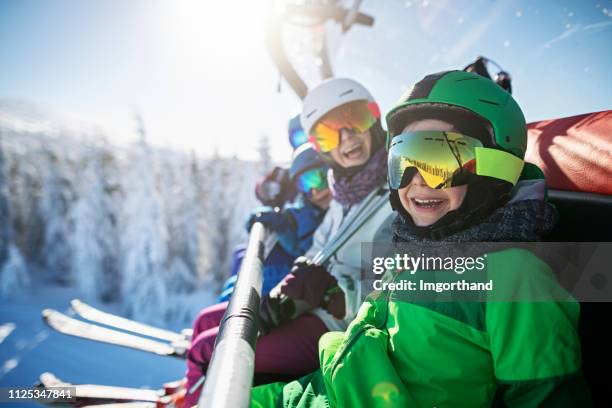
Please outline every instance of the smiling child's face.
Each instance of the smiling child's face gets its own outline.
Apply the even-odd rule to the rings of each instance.
[[[441,189],[433,189],[428,186],[420,174],[417,171],[408,185],[398,190],[400,200],[403,207],[411,216],[415,225],[422,227],[432,225],[449,212],[457,209],[461,206],[466,194],[468,186],[466,185]],[[452,125],[446,122],[435,119],[425,119],[411,123],[404,128],[403,132],[418,131],[455,131]]]
[[[340,134],[340,144],[329,152],[333,160],[339,165],[344,168],[356,167],[367,163],[370,157],[371,147],[371,135],[369,130],[361,133],[346,129],[341,129]]]

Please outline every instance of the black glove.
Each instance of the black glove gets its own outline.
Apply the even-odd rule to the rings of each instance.
[[[247,231],[248,233],[255,222],[260,222],[273,231],[279,233],[286,231],[292,228],[292,225],[287,216],[277,207],[274,208],[270,207],[257,207],[252,210],[245,225]]]
[[[289,174],[289,169],[279,167],[275,167],[261,180],[256,184],[255,195],[262,204],[266,206],[277,207],[281,207],[287,202],[292,200],[296,193],[295,185],[292,181]]]
[[[283,324],[293,319],[295,312],[295,306],[293,301],[289,298],[285,296],[274,296],[266,295],[261,301],[259,313],[259,322],[260,332],[265,335],[270,332],[270,330]]]
[[[281,281],[280,288],[280,292],[290,298],[307,302],[312,308],[323,307],[337,318],[341,318],[345,315],[344,304],[344,294],[338,286],[337,280],[328,272],[324,266],[315,264],[309,259],[305,257],[300,257],[295,260],[290,273]]]

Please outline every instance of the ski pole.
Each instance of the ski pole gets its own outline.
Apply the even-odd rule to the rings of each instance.
[[[380,188],[373,191],[364,199],[364,203],[361,208],[361,211],[357,212],[349,219],[344,220],[340,229],[312,260],[316,265],[323,265],[372,217],[384,205],[388,202],[388,190],[384,188]]]
[[[250,395],[254,372],[255,345],[258,333],[258,313],[261,296],[264,249],[264,243],[267,233],[262,223],[255,222],[251,228],[246,253],[241,266],[234,291],[230,299],[228,307],[223,317],[206,377],[203,390],[198,403],[198,408],[211,407],[248,407],[250,403]]]

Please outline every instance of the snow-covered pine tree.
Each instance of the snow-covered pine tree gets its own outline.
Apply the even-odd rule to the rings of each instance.
[[[13,222],[13,240],[29,263],[31,275],[36,272],[30,266],[43,263],[42,250],[44,242],[44,221],[40,212],[40,204],[42,177],[44,170],[45,156],[41,141],[35,139],[42,139],[43,135],[16,132],[4,129],[5,168],[7,172],[11,206],[11,215]]]
[[[254,193],[254,187],[259,176],[257,171],[261,168],[259,163],[242,161],[237,158],[222,158],[216,155],[207,164],[208,170],[204,173],[208,176],[207,183],[209,196],[208,200],[209,235],[212,241],[213,261],[212,272],[216,280],[222,282],[229,276],[232,260],[232,255],[238,243],[246,241],[247,235],[245,225],[249,212],[257,205]]]
[[[212,218],[210,213],[209,202],[210,194],[207,183],[207,179],[203,174],[202,168],[205,172],[208,168],[208,162],[201,164],[193,151],[191,155],[190,172],[190,177],[193,183],[194,189],[197,214],[197,229],[198,243],[196,265],[196,271],[199,283],[208,280],[212,280],[213,274],[211,269],[214,262],[212,246],[213,241],[209,230]]]
[[[172,152],[164,156],[162,167],[160,188],[163,199],[165,216],[168,226],[168,249],[169,269],[166,275],[167,288],[169,292],[175,294],[192,292],[196,286],[196,269],[198,246],[197,223],[197,203],[193,184],[190,175],[188,158],[183,155]]]
[[[201,208],[202,204],[198,199],[198,195],[196,183],[198,182],[197,167],[197,159],[192,152],[193,157],[184,156],[181,165],[181,172],[184,176],[184,184],[181,194],[181,207],[179,213],[180,215],[178,225],[180,230],[184,231],[184,237],[186,237],[184,252],[184,258],[193,275],[193,281],[194,287],[197,282],[199,254],[200,247],[199,242],[200,238],[199,223],[199,219],[202,215]]]
[[[115,228],[113,204],[105,174],[104,160],[111,154],[104,148],[96,148],[92,146],[85,149],[81,159],[81,166],[77,183],[77,199],[70,211],[69,217],[72,228],[69,241],[72,255],[70,265],[74,281],[82,296],[88,299],[97,299],[112,300],[116,287],[116,258],[118,251],[118,235]]]
[[[120,289],[121,284],[120,273],[120,256],[121,252],[120,247],[121,244],[119,234],[120,228],[119,223],[120,203],[123,202],[124,196],[119,178],[120,169],[117,154],[117,150],[110,145],[105,138],[100,156],[102,180],[104,189],[105,203],[108,213],[110,224],[113,226],[114,240],[111,250],[111,255],[104,270],[104,279],[105,283],[104,290],[100,295],[104,301],[115,301],[119,300],[121,296]]]
[[[13,241],[13,224],[11,204],[9,198],[9,193],[4,156],[2,138],[2,132],[0,128],[0,298],[6,298],[19,292],[30,284],[28,272],[25,262],[18,248]]]
[[[242,220],[231,219],[231,210],[235,202],[235,198],[231,196],[231,192],[238,181],[239,177],[235,170],[233,174],[227,159],[222,158],[216,153],[208,163],[207,180],[206,185],[208,189],[208,201],[207,205],[208,211],[208,232],[211,242],[211,250],[212,254],[211,267],[212,276],[219,285],[228,277],[231,259],[231,242],[229,238],[232,223],[240,223]]]
[[[259,170],[260,174],[264,175],[271,170],[273,165],[270,149],[271,149],[268,135],[262,134],[259,140],[258,150],[259,156]]]
[[[3,139],[2,128],[0,128],[0,268],[5,263],[8,257],[9,243],[12,242],[12,233],[11,228],[12,224],[12,220],[9,207],[10,206],[8,184],[8,177],[6,176],[6,172],[3,148]]]
[[[9,243],[8,256],[7,260],[1,268],[0,266],[0,297],[5,298],[10,298],[30,286],[31,281],[28,272],[26,262],[18,248],[14,243]]]
[[[167,261],[167,240],[168,234],[160,197],[156,188],[151,151],[146,143],[144,127],[140,118],[139,123],[140,141],[131,147],[128,170],[124,180],[125,199],[123,204],[122,219],[123,228],[121,240],[122,252],[122,277],[121,294],[128,314],[135,319],[153,323],[162,322],[167,308],[167,298],[165,276]]]
[[[73,194],[70,178],[64,167],[63,158],[58,156],[52,149],[44,151],[45,163],[46,167],[43,171],[43,177],[39,207],[39,211],[44,222],[44,237],[43,246],[39,255],[41,258],[40,262],[45,271],[45,275],[55,282],[66,285],[72,282],[70,274],[70,260],[71,254],[68,242],[69,234],[68,213]]]
[[[231,224],[227,232],[228,238],[229,243],[244,242],[247,240],[247,232],[245,226],[246,221],[252,209],[259,205],[255,197],[255,186],[260,177],[257,170],[261,169],[261,163],[245,161],[235,160],[233,166],[233,170],[236,175],[234,181],[228,188],[228,194],[231,198],[229,205],[229,218],[236,221]],[[234,252],[235,246],[232,246],[230,254]]]

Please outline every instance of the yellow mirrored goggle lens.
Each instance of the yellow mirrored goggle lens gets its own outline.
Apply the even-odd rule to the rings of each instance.
[[[393,138],[389,153],[389,179],[391,187],[395,189],[400,188],[401,182],[406,169],[415,168],[430,188],[439,189],[463,184],[458,176],[466,172],[475,173],[475,148],[483,146],[481,142],[474,138],[453,132],[429,131],[420,131],[404,133]]]
[[[524,164],[523,160],[507,152],[497,149],[485,148],[479,140],[469,136],[453,132],[431,131],[417,131],[404,133],[393,138],[389,152],[388,173],[391,188],[397,189],[401,187],[402,179],[406,170],[412,168],[419,172],[427,185],[431,188],[445,188],[462,185],[468,183],[467,173],[492,177],[509,182],[515,185],[519,179]]]

